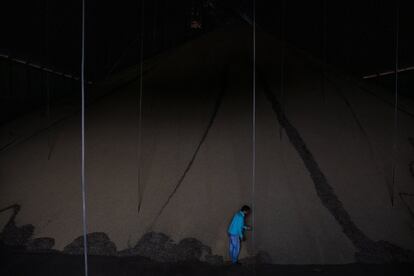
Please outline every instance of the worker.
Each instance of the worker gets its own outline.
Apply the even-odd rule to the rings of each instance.
[[[245,237],[244,232],[247,230],[251,230],[251,227],[245,224],[246,217],[250,214],[251,210],[250,206],[244,205],[233,217],[228,229],[229,243],[229,253],[232,264],[239,264],[238,259],[241,245],[241,241],[245,241]]]

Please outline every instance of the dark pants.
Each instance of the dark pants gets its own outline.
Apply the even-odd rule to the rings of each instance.
[[[231,260],[232,263],[236,263],[238,262],[238,258],[240,251],[240,237],[237,235],[229,235],[229,253]]]

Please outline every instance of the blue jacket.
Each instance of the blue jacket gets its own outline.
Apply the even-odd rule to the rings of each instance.
[[[240,211],[236,213],[233,218],[228,229],[228,234],[230,235],[239,236],[242,240],[243,236],[243,232],[245,228],[244,220],[245,214],[241,211]]]

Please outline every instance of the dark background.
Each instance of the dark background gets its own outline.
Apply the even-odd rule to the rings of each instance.
[[[256,20],[260,28],[286,41],[292,47],[303,49],[334,67],[358,77],[383,71],[394,70],[396,61],[397,9],[399,13],[398,59],[400,68],[414,65],[414,39],[411,32],[414,23],[410,1],[372,0],[367,1],[289,0],[270,1],[256,0]],[[145,58],[170,49],[203,33],[240,19],[237,12],[252,14],[252,0],[179,0],[175,1],[161,0],[109,1],[86,0],[86,79],[95,82],[104,79],[114,72],[138,63],[140,50],[141,13],[144,15],[143,36]],[[0,42],[0,54],[38,64],[61,72],[79,76],[80,68],[81,22],[81,1],[61,1],[41,0],[37,1],[15,0],[2,2],[2,38]],[[53,102],[70,98],[79,99],[79,82],[39,70],[3,57],[0,61],[0,98],[1,104],[0,123],[8,121],[37,107],[49,105]],[[402,94],[413,96],[413,73],[399,73],[399,89]],[[395,76],[391,76],[375,79],[376,83],[387,88],[393,93]],[[191,30],[190,25],[192,18],[202,22],[202,30]]]

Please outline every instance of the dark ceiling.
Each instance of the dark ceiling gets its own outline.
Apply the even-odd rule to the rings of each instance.
[[[257,12],[257,22],[265,29],[280,37],[282,18],[284,18],[284,37],[291,43],[316,55],[326,55],[327,61],[360,71],[368,72],[393,68],[395,47],[396,11],[397,1],[358,1],[354,0],[344,1],[312,0],[313,1],[286,0],[272,1],[256,0]],[[1,52],[45,63],[73,72],[78,71],[80,41],[81,1],[61,1],[41,0],[37,1],[16,0],[4,2],[2,9],[7,12],[3,18],[4,22],[3,40],[0,46]],[[139,35],[141,0],[115,2],[87,0],[87,45],[88,63],[109,69],[112,64]],[[145,0],[144,5],[146,39],[153,40],[156,36],[158,44],[174,44],[175,40],[182,40],[186,29],[191,7],[212,2],[218,9],[229,7],[251,13],[252,0],[233,0],[227,1],[193,0],[170,1],[162,0]],[[400,1],[399,52],[401,66],[412,65],[414,61],[412,51],[414,40],[411,31],[414,22],[408,1]],[[89,74],[98,77],[93,70]],[[156,47],[152,41],[151,48]]]
[[[310,0],[256,0],[256,20],[261,29],[271,33],[276,37],[285,39],[290,45],[302,49],[334,66],[357,76],[394,69],[396,58],[396,30],[400,31],[398,53],[400,67],[410,66],[414,65],[414,37],[411,30],[414,23],[410,1],[372,0],[363,1],[351,0],[346,1]],[[236,10],[252,16],[252,0],[179,0],[175,1],[161,0],[109,1],[86,0],[86,55],[87,79],[92,80],[100,80],[115,70],[137,63],[139,56],[139,39],[141,24],[141,14],[144,14],[144,55],[147,57],[163,51],[190,39],[200,33],[207,32],[226,23],[229,19],[238,17]],[[66,73],[79,74],[80,68],[81,8],[82,1],[22,0],[11,0],[2,2],[2,39],[0,45],[0,53],[46,66]],[[7,100],[20,103],[26,101],[26,96],[15,97],[12,90],[16,90],[16,85],[12,82],[29,82],[28,76],[23,77],[20,71],[2,62],[0,84],[3,94],[8,93]],[[203,21],[203,30],[195,31],[190,29],[190,22],[194,16]],[[30,77],[30,84],[35,86],[35,74]],[[397,28],[397,9],[399,15]],[[30,97],[30,101],[37,97]]]

